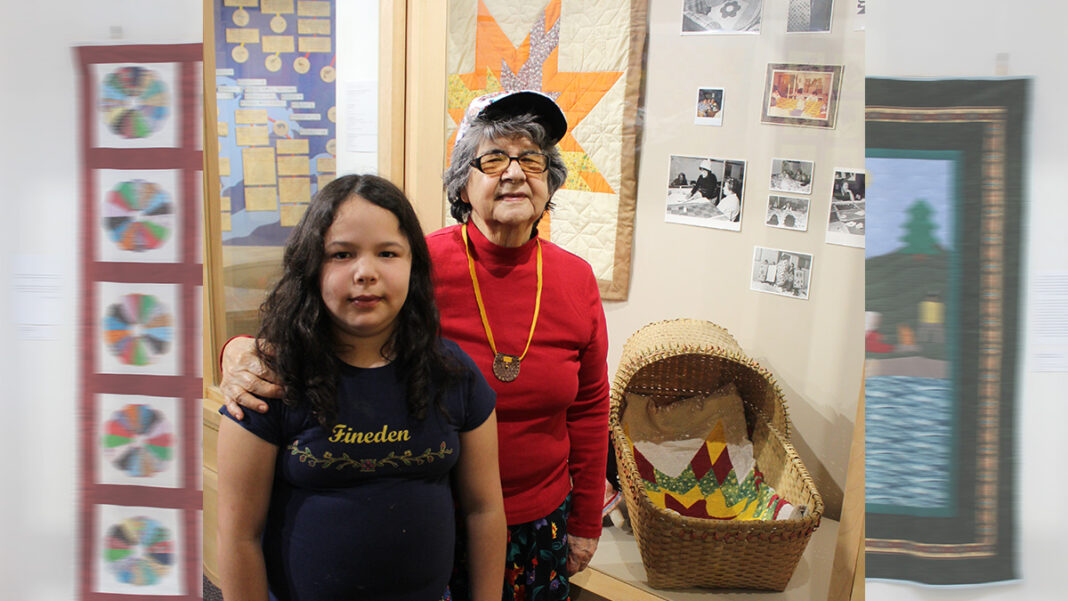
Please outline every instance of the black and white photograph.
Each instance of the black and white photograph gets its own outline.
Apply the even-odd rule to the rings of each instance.
[[[787,33],[830,33],[832,8],[833,0],[788,0]]]
[[[700,87],[697,92],[697,101],[695,115],[695,124],[702,125],[721,126],[723,121],[724,99],[724,92],[723,88]]]
[[[807,224],[810,202],[809,198],[769,195],[767,213],[765,222],[768,226],[797,231],[807,231]]]
[[[811,161],[792,159],[772,158],[772,163],[769,187],[773,191],[800,194],[811,194],[812,188],[812,178],[815,164]]]
[[[750,288],[756,291],[806,300],[809,298],[809,288],[812,276],[813,258],[811,254],[784,250],[758,247],[754,247],[753,266]]]
[[[760,34],[763,0],[683,0],[682,35],[738,34]]]
[[[859,170],[836,168],[834,172],[834,181],[828,219],[826,241],[828,243],[863,248],[865,241],[865,171]]]
[[[745,170],[745,161],[739,160],[671,155],[665,217],[665,222],[692,225],[740,232],[740,219],[742,210]]]

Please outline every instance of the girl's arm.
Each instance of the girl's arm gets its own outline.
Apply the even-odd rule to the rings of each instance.
[[[260,438],[228,418],[221,419],[218,440],[218,457],[222,459],[218,467],[218,499],[217,516],[218,556],[223,595],[227,601],[265,601],[268,597],[267,578],[261,544],[261,536],[267,515],[274,474],[274,468],[278,447]]]
[[[495,411],[482,424],[473,430],[460,433],[461,454],[457,467],[457,482],[462,515],[466,524],[469,577],[472,601],[500,601],[502,593],[507,533],[498,460],[498,443]]]

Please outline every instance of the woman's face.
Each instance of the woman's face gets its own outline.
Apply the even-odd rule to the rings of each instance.
[[[466,186],[460,193],[461,200],[471,205],[471,221],[487,237],[503,236],[526,241],[536,220],[542,215],[549,201],[548,172],[533,174],[524,172],[516,161],[512,161],[504,172],[491,176],[483,173],[474,167],[470,167],[470,175]],[[480,144],[476,153],[476,158],[492,151],[501,151],[512,157],[517,157],[526,152],[541,152],[540,148],[523,135],[512,138],[485,140]]]

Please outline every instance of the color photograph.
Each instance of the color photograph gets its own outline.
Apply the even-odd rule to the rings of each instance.
[[[723,121],[724,99],[724,90],[721,88],[707,88],[703,87],[698,89],[697,98],[697,103],[695,117],[695,124],[702,125],[721,126]]]
[[[782,125],[835,128],[843,68],[838,66],[794,64],[769,64],[767,68],[761,122]]]

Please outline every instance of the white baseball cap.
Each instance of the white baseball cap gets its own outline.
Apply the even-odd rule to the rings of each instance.
[[[533,90],[512,90],[495,92],[481,96],[471,101],[457,130],[454,147],[466,133],[475,119],[481,117],[491,120],[526,114],[531,114],[545,129],[551,144],[557,143],[566,133],[568,125],[564,113],[551,97],[539,91]]]

